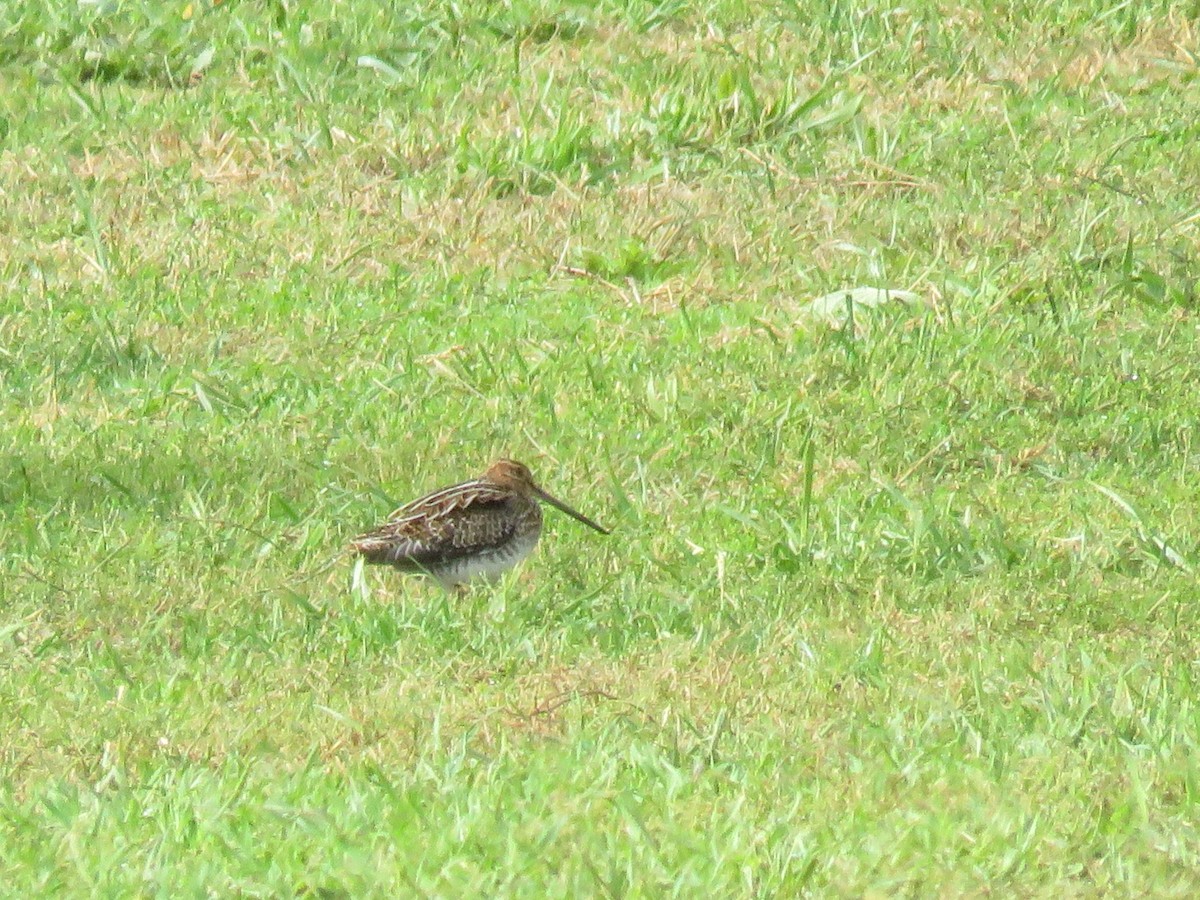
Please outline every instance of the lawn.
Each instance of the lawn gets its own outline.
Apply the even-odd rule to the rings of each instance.
[[[10,895],[125,896],[1193,896],[1200,892],[1200,436],[1200,8],[1193,2],[934,4],[538,0],[308,4],[283,0],[56,0],[0,5],[0,717],[0,883]],[[524,460],[549,490],[613,530],[606,538],[549,509],[539,552],[500,584],[451,597],[424,580],[355,565],[346,543],[408,498],[478,473],[499,455]],[[883,303],[818,307],[849,290]]]

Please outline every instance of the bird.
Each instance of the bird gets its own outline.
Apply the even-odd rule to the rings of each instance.
[[[512,459],[498,459],[480,477],[439,489],[404,505],[390,515],[383,525],[352,540],[351,548],[369,564],[389,565],[403,572],[423,574],[435,578],[448,593],[474,580],[494,581],[531,554],[540,537],[543,517],[540,502],[545,502],[604,535],[611,532],[539,487],[527,466]]]

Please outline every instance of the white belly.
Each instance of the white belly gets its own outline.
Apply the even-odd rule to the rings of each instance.
[[[496,581],[506,572],[528,557],[537,544],[538,534],[532,534],[511,541],[503,548],[491,554],[477,556],[459,561],[452,567],[438,574],[438,579],[447,591],[468,581],[477,580]]]

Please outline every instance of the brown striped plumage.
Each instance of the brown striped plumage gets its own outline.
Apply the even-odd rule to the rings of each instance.
[[[404,506],[393,513],[384,525],[353,540],[352,547],[370,563],[390,565],[400,570],[433,576],[448,590],[477,577],[494,579],[526,557],[536,546],[543,522],[539,501],[545,501],[605,535],[608,531],[538,487],[526,465],[505,458],[493,464],[481,477],[435,491]]]

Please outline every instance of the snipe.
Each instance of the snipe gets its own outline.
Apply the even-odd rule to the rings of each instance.
[[[396,510],[382,526],[355,539],[351,546],[369,563],[390,565],[402,571],[427,574],[449,590],[475,578],[494,580],[528,556],[537,544],[542,526],[542,513],[539,501],[546,502],[604,535],[610,532],[540,488],[525,465],[506,458],[493,463],[481,477],[435,491]]]

